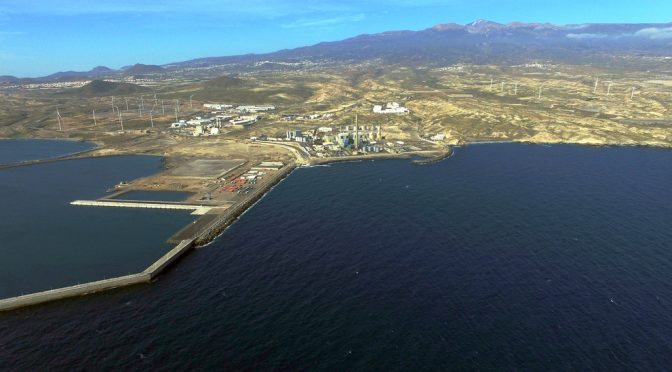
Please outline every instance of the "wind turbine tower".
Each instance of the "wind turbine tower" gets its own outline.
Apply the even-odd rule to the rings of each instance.
[[[599,77],[597,77],[595,81],[593,92],[593,94],[597,94],[597,92],[599,81]]]
[[[190,95],[189,99],[190,109],[193,109],[192,103],[192,99],[193,95]]]
[[[93,113],[94,126],[97,126],[97,123],[95,114],[95,110],[94,108]]]
[[[62,128],[61,117],[59,109],[57,107],[57,118],[59,127],[59,131],[62,131]]]
[[[607,96],[611,95],[610,94],[612,83],[610,80],[608,83],[607,81],[608,86],[607,87]]]

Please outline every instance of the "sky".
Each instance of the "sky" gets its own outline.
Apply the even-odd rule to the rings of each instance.
[[[440,23],[468,23],[478,19],[486,19],[502,23],[517,21],[526,22],[546,22],[559,24],[604,23],[672,23],[672,1],[658,0],[484,0],[243,0],[0,0],[0,75],[35,77],[68,70],[85,71],[99,65],[116,68],[137,63],[162,64],[206,57],[269,52],[347,38],[361,34],[397,30],[421,30]]]

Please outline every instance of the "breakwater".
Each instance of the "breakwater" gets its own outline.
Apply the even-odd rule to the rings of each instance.
[[[122,287],[140,284],[144,283],[148,283],[163,272],[188,251],[193,248],[193,240],[184,240],[174,248],[145,270],[139,273],[87,283],[61,288],[24,295],[0,300],[0,311],[5,311],[52,301],[75,297]]]

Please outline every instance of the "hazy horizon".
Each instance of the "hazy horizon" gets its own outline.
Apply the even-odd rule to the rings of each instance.
[[[137,63],[162,64],[204,57],[262,53],[338,40],[362,34],[398,30],[421,30],[440,23],[468,23],[480,18],[502,23],[518,22],[539,22],[559,24],[606,23],[666,23],[665,15],[672,14],[672,3],[641,1],[636,9],[625,6],[625,1],[599,1],[588,4],[576,0],[560,3],[549,1],[491,1],[477,4],[455,1],[423,0],[419,1],[397,0],[386,1],[374,0],[363,4],[353,1],[338,2],[321,0],[302,3],[295,0],[257,1],[236,2],[230,1],[195,0],[187,3],[171,0],[148,4],[128,0],[91,2],[81,1],[7,0],[0,7],[0,75],[35,77],[68,70],[85,71],[100,65],[116,68]]]

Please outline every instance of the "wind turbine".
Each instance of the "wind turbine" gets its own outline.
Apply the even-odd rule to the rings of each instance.
[[[163,98],[161,101],[162,111],[162,115],[165,115],[165,106]]]
[[[128,100],[129,99],[125,98],[126,110],[127,113],[129,111]]]
[[[611,95],[610,94],[612,83],[613,82],[609,81],[605,83],[607,83],[607,96]]]
[[[175,115],[176,121],[174,122],[178,123],[179,122],[178,115],[178,109],[179,108],[175,107]]]
[[[176,108],[179,113],[179,99],[176,99]]]
[[[493,78],[491,78],[490,83],[490,91],[494,90],[493,89],[493,86],[494,82]]]
[[[62,120],[59,109],[57,107],[57,118],[59,127],[59,131],[62,131],[62,127],[61,118]]]
[[[94,126],[97,126],[97,123],[95,114],[95,110],[94,108],[93,113]]]
[[[124,129],[123,124],[123,119],[122,114],[118,107],[116,107],[118,114],[119,121],[121,130],[123,133]]]
[[[596,94],[597,92],[599,80],[599,77],[597,77],[595,81],[593,92],[593,94]]]
[[[153,118],[153,114],[152,116],[154,110],[152,109],[149,113],[150,116],[151,128],[154,128]]]
[[[189,99],[190,109],[193,109],[192,103],[192,99],[193,95],[190,95]]]

